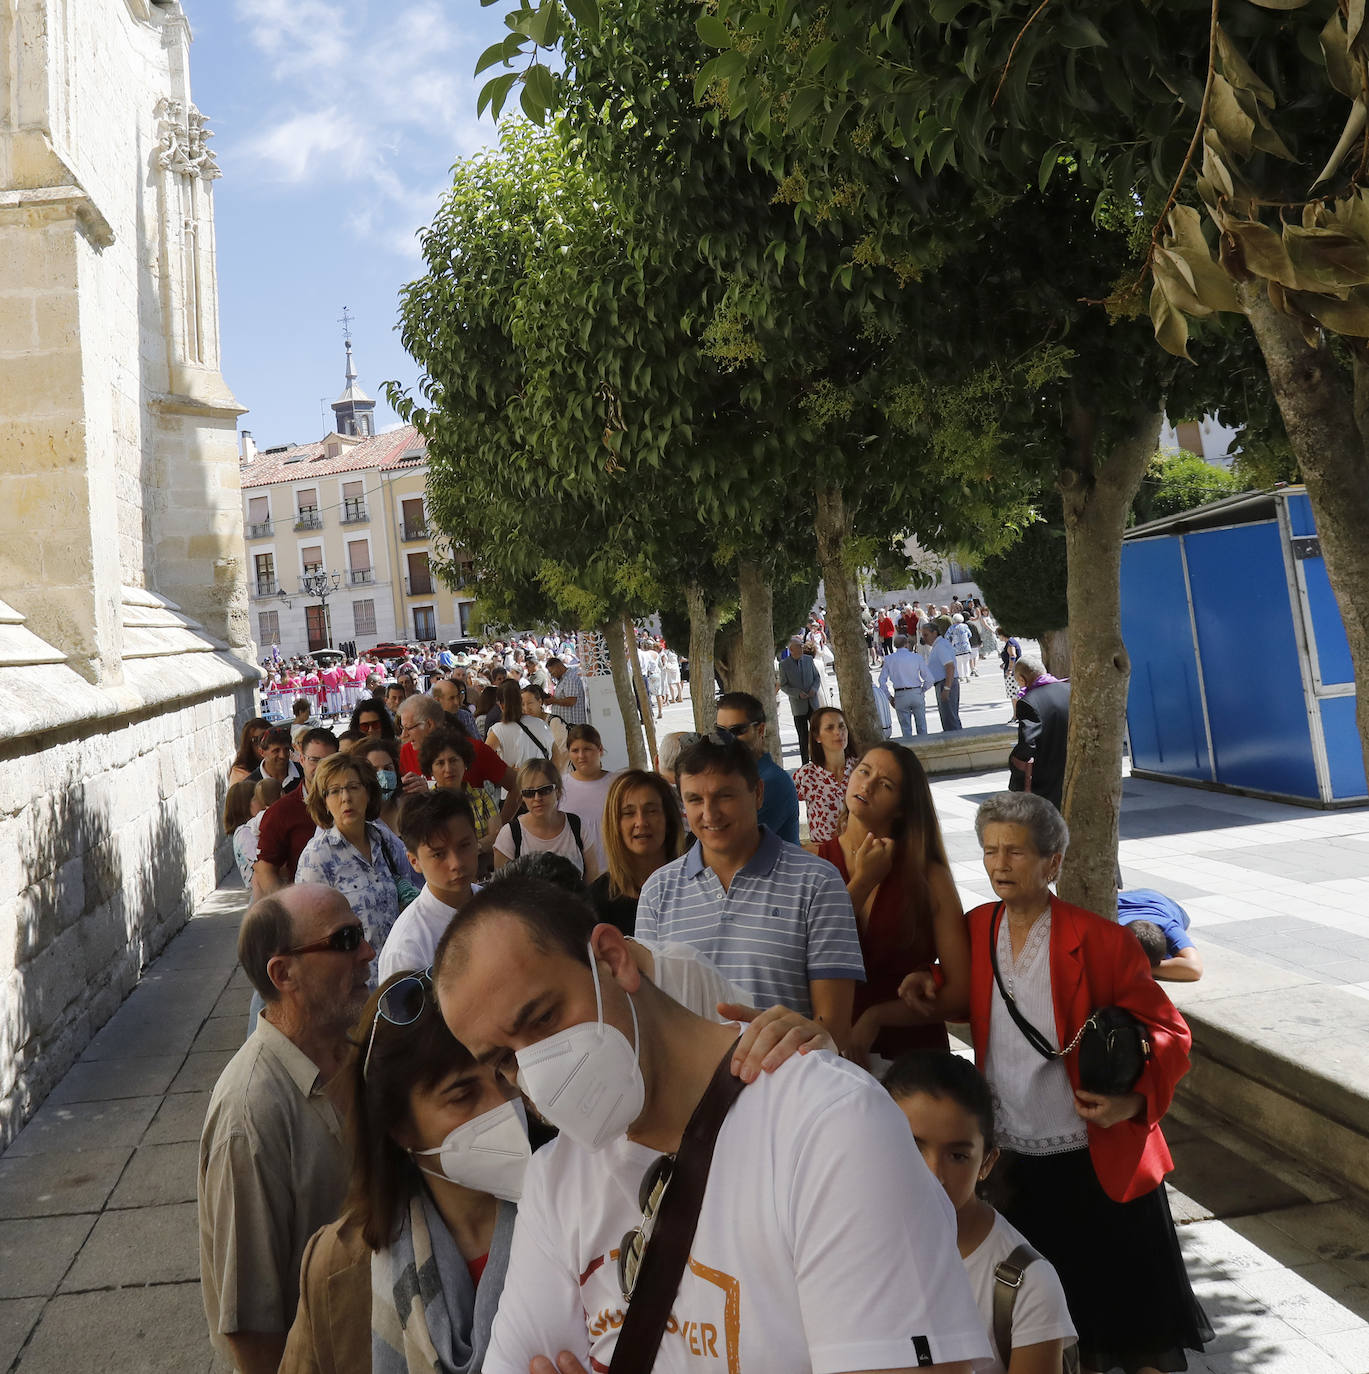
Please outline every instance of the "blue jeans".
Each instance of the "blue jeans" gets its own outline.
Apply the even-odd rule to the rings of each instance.
[[[920,735],[927,732],[924,689],[919,687],[895,688],[893,705],[900,724],[901,738],[910,739],[913,734],[913,722],[916,721],[916,732]]]
[[[959,714],[960,686],[958,678],[952,680],[948,691],[943,682],[936,687],[938,710],[943,731],[957,730],[962,728]]]

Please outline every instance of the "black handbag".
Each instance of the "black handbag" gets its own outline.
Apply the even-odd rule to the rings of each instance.
[[[1146,1025],[1123,1007],[1109,1006],[1096,1009],[1080,1028],[1070,1043],[1057,1052],[1043,1033],[1022,1015],[1002,978],[997,953],[997,938],[1004,908],[1000,902],[991,920],[990,951],[994,976],[1007,1009],[1029,1044],[1045,1059],[1062,1059],[1076,1050],[1080,1085],[1084,1091],[1107,1096],[1120,1096],[1132,1091],[1152,1053],[1152,1043]]]

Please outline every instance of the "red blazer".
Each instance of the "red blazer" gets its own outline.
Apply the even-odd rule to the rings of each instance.
[[[1112,1005],[1124,1007],[1150,1028],[1153,1053],[1134,1089],[1147,1099],[1143,1114],[1105,1129],[1090,1123],[1087,1128],[1091,1160],[1102,1188],[1115,1201],[1124,1202],[1149,1193],[1174,1166],[1159,1124],[1169,1106],[1178,1081],[1188,1071],[1191,1034],[1182,1016],[1155,982],[1138,941],[1126,928],[1051,896],[1050,968],[1058,1043],[1066,1045],[1096,1008]],[[972,968],[970,1019],[977,1064],[986,1073],[993,977],[990,948],[995,902],[979,906],[969,913]],[[1077,1052],[1064,1060],[1071,1085],[1079,1089]]]

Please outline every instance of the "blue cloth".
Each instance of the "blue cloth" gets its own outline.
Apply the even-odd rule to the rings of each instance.
[[[1188,936],[1190,917],[1177,902],[1156,890],[1136,889],[1117,893],[1118,924],[1128,925],[1136,921],[1149,921],[1164,931],[1168,957],[1173,957],[1182,949],[1195,947],[1193,940]]]
[[[757,815],[760,823],[770,829],[782,840],[795,845],[799,844],[799,801],[792,777],[766,753],[757,760],[759,776],[764,785],[763,799]]]
[[[702,846],[696,845],[681,858],[659,868],[644,884],[638,904],[635,938],[651,942],[678,940],[698,949],[761,1010],[780,1003],[807,1016],[812,1014],[809,982],[824,979],[865,980],[864,966],[854,914],[848,894],[835,866],[761,828],[758,850],[734,877],[726,891],[704,860]]]

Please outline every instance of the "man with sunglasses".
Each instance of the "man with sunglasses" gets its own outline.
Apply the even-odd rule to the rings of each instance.
[[[721,1075],[738,1072],[738,1028],[698,1017],[643,976],[626,939],[570,894],[534,880],[492,883],[455,917],[437,952],[432,979],[445,1024],[478,1061],[512,1077],[560,1135],[530,1161],[484,1374],[581,1374],[609,1369],[643,1265],[660,1236],[658,1210],[677,1181],[699,1166],[676,1157],[696,1109]],[[901,1113],[872,1077],[830,1053],[796,1054],[770,1072],[750,1076],[721,1121],[688,1254],[652,1368],[662,1374],[710,1369],[833,1374],[867,1371],[969,1374],[971,1359],[989,1357],[987,1338],[955,1241],[954,1214],[944,1192],[923,1163]]]
[[[237,942],[240,963],[265,1005],[251,1036],[225,1068],[212,1093],[200,1143],[198,1181],[201,1282],[211,1341],[244,1374],[265,1374],[278,1366],[296,1310],[301,1259],[311,1234],[337,1217],[350,1174],[340,1116],[327,1090],[347,1057],[348,1031],[367,1001],[369,967],[376,955],[343,895],[323,885],[297,885],[256,901],[244,917]]]
[[[799,842],[799,803],[794,783],[789,775],[770,755],[766,739],[767,725],[764,707],[754,695],[740,691],[726,692],[718,699],[716,722],[718,729],[740,741],[755,760],[757,771],[764,789],[759,807],[759,821],[782,840],[796,846]]]

